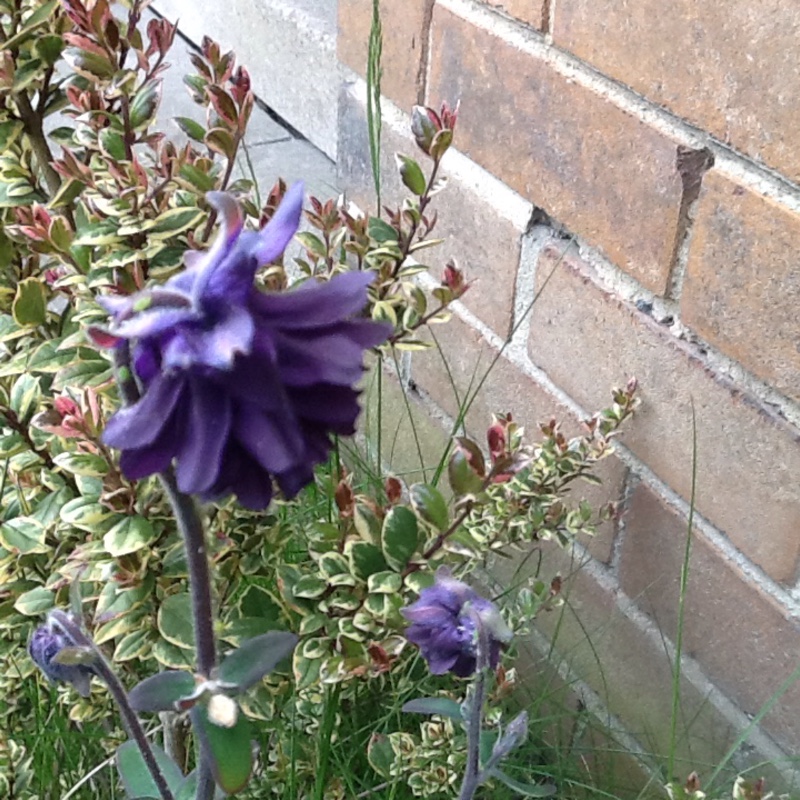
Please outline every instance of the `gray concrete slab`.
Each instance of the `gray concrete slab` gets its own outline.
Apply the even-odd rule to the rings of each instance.
[[[291,125],[332,158],[336,158],[337,130],[337,100],[340,80],[336,50],[336,18],[337,0],[156,0],[155,9],[172,21],[178,20],[180,30],[196,44],[207,34],[218,40],[223,47],[234,50],[240,62],[249,69],[255,94]]]

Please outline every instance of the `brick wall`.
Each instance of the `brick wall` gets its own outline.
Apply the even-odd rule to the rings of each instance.
[[[608,401],[608,390],[634,374],[640,381],[642,404],[613,461],[604,466],[605,495],[622,501],[625,512],[618,524],[576,554],[547,552],[548,566],[572,574],[569,609],[557,627],[551,615],[542,621],[532,643],[539,651],[556,632],[559,675],[577,689],[585,706],[611,722],[612,736],[632,750],[660,754],[666,751],[679,579],[692,483],[692,412],[697,420],[697,509],[684,634],[683,709],[679,771],[708,770],[800,663],[798,559],[800,555],[800,145],[795,94],[800,76],[800,13],[794,0],[714,3],[601,0],[405,0],[383,0],[385,199],[399,197],[391,153],[413,152],[408,113],[413,102],[462,101],[456,145],[444,164],[451,183],[439,201],[442,253],[454,254],[474,281],[451,325],[436,330],[438,345],[449,359],[454,381],[444,378],[438,350],[414,354],[401,372],[418,408],[436,420],[452,420],[460,396],[504,348],[466,422],[480,432],[492,410],[511,410],[528,426],[555,413],[571,424]],[[345,69],[339,104],[338,160],[341,185],[357,202],[371,207],[363,79],[372,0],[339,0],[338,56]],[[767,774],[790,773],[784,757],[800,752],[800,683],[792,686],[762,719],[733,761],[738,768],[765,760]],[[553,273],[530,313],[530,300]]]

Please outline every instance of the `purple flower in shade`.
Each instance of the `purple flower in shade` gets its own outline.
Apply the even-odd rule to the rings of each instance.
[[[439,569],[433,586],[423,589],[418,600],[400,612],[412,623],[406,630],[406,638],[419,647],[433,674],[453,673],[461,677],[468,677],[476,671],[479,639],[488,644],[488,665],[493,669],[498,666],[501,646],[510,640],[511,634],[493,603],[483,598],[467,585],[453,578],[447,569]]]
[[[310,280],[295,290],[267,295],[253,285],[258,268],[279,258],[297,230],[304,200],[302,184],[293,185],[268,225],[259,232],[244,231],[240,207],[230,195],[210,192],[208,200],[220,213],[221,231],[209,251],[186,253],[186,270],[159,287],[125,298],[102,298],[114,321],[108,331],[93,331],[94,340],[109,347],[124,339],[132,342],[132,367],[143,394],[137,402],[112,416],[103,435],[105,443],[122,450],[121,466],[128,478],[137,479],[163,471],[174,461],[179,490],[212,500],[234,493],[243,506],[256,510],[267,507],[273,495],[273,479],[288,498],[313,480],[313,467],[329,456],[331,434],[351,435],[359,412],[355,384],[362,378],[364,351],[386,340],[389,328],[362,317],[373,272],[344,273],[323,284]]]
[[[88,697],[90,693],[90,678],[94,673],[93,667],[79,664],[63,664],[54,659],[66,648],[73,648],[75,644],[68,635],[50,620],[46,624],[35,629],[28,646],[28,651],[33,661],[52,682],[66,682],[72,684],[83,697]]]

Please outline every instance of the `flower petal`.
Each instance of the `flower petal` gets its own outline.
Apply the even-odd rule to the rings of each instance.
[[[251,251],[255,256],[258,266],[269,264],[281,256],[297,231],[300,221],[304,196],[304,186],[302,182],[297,182],[289,189],[271,219],[258,235],[258,240],[254,242]]]
[[[367,287],[374,281],[375,273],[368,271],[336,275],[325,283],[308,280],[298,287],[285,292],[267,294],[256,291],[250,301],[251,307],[269,323],[288,330],[306,329],[331,325],[357,314],[363,310],[367,302]]]
[[[124,449],[145,447],[153,443],[158,437],[170,418],[179,400],[186,382],[182,377],[158,376],[153,380],[141,399],[133,405],[121,409],[108,421],[102,437],[103,442],[115,448]]]
[[[227,395],[201,379],[192,378],[189,385],[189,405],[186,430],[181,447],[177,455],[177,480],[179,489],[185,493],[203,493],[218,479],[224,449],[230,432],[232,415],[232,401]]]

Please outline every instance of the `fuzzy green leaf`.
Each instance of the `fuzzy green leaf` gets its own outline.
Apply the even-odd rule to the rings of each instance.
[[[418,713],[445,717],[462,722],[463,716],[461,705],[455,701],[448,698],[432,697],[415,699],[407,702],[402,706],[402,711],[408,713]]]
[[[118,772],[124,788],[129,798],[157,798],[161,796],[157,786],[145,763],[140,751],[133,739],[124,743],[117,749],[115,759]],[[159,746],[151,743],[151,747],[157,763],[171,791],[175,793],[183,781],[183,776],[179,767]]]
[[[222,727],[209,720],[207,707],[197,704],[191,711],[193,727],[199,738],[202,746],[210,756],[211,766],[215,781],[227,794],[233,794],[241,790],[248,783],[252,768],[252,755],[249,722],[243,713],[239,712],[236,722],[232,727]]]
[[[367,750],[368,761],[372,767],[378,774],[387,779],[391,777],[391,772],[395,759],[395,755],[390,740],[386,735],[378,733],[373,733],[370,739]]]
[[[108,471],[108,465],[104,458],[100,456],[86,453],[66,452],[58,455],[53,459],[56,465],[67,472],[75,475],[79,475],[87,477],[103,477]]]
[[[169,670],[155,675],[140,682],[130,691],[128,699],[133,709],[138,712],[150,712],[171,711],[175,709],[175,703],[182,698],[192,694],[195,689],[195,680],[193,675],[184,671]]]
[[[219,668],[219,677],[225,682],[237,685],[240,691],[245,691],[274,669],[283,660],[291,654],[298,640],[297,636],[292,633],[284,631],[272,631],[245,641],[222,662]]]
[[[515,779],[500,770],[496,768],[490,771],[491,777],[496,778],[513,790],[525,797],[543,798],[553,796],[556,791],[556,787],[549,784],[531,784],[522,782]]]

